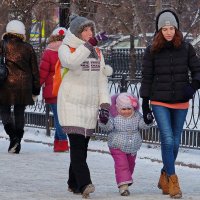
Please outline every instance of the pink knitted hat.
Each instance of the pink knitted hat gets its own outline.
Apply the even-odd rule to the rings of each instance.
[[[139,108],[138,99],[132,95],[128,93],[123,93],[119,94],[119,95],[116,100],[116,105],[117,109],[128,108],[133,108],[137,110]]]

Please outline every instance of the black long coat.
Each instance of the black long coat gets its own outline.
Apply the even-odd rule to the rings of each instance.
[[[40,91],[39,73],[36,55],[31,45],[27,43],[22,41],[19,37],[11,37],[7,38],[6,51],[7,66],[9,71],[8,77],[4,85],[0,87],[0,105],[33,105],[34,103],[31,95],[39,95]],[[2,54],[1,50],[2,42],[0,45],[0,55]]]

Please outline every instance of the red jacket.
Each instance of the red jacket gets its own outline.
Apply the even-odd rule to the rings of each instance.
[[[53,77],[55,73],[55,65],[58,59],[58,49],[61,43],[62,42],[54,42],[50,44],[49,44],[47,48],[43,53],[42,58],[40,64],[40,85],[43,85],[43,98],[44,98],[46,103],[51,103],[49,104],[56,103],[57,103],[57,97],[56,97],[52,95],[53,81]]]

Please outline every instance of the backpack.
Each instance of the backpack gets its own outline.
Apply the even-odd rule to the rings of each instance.
[[[68,68],[65,68],[61,70],[61,64],[59,58],[55,65],[55,73],[53,77],[53,84],[52,95],[56,97],[57,97],[59,88],[61,84],[62,80],[69,70]],[[101,57],[100,50],[99,48],[95,48],[96,52],[97,52],[98,56],[100,59],[101,61]],[[70,52],[72,53],[75,52],[76,49],[75,48],[69,47],[70,48]]]
[[[53,85],[52,94],[53,96],[57,96],[58,95],[58,91],[61,84],[62,80],[69,70],[68,68],[63,68],[65,69],[61,70],[61,64],[59,59],[58,59],[55,65],[55,73],[53,77]],[[71,53],[73,53],[76,49],[71,47],[70,48]]]

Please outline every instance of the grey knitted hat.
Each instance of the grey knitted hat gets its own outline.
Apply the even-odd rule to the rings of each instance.
[[[95,34],[95,23],[91,20],[87,19],[87,18],[76,15],[74,15],[74,14],[70,16],[70,29],[71,33],[72,33],[76,36],[80,38],[80,34],[83,32],[84,28],[89,26],[90,27],[92,28],[93,34]]]
[[[157,26],[158,30],[163,27],[166,26],[173,26],[177,28],[178,30],[178,23],[175,17],[172,12],[164,12],[159,16],[158,20],[158,24]]]

